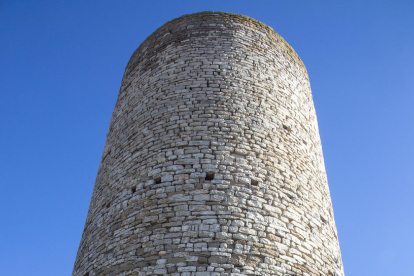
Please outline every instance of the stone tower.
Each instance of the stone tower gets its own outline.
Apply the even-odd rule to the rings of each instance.
[[[343,270],[315,112],[307,72],[303,63],[291,47],[269,26],[245,16],[219,12],[203,12],[184,16],[166,23],[147,38],[133,54],[126,68],[116,105],[112,116],[105,146],[73,272],[77,276],[126,276],[163,275],[186,276],[263,275],[343,276]]]

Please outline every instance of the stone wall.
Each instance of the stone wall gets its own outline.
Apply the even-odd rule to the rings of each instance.
[[[135,52],[127,65],[110,127],[73,273],[77,276],[132,275],[211,276],[226,275],[343,275],[342,265],[317,123],[307,72],[302,62],[290,46],[271,28],[246,16],[216,12],[205,12],[184,16],[167,23],[147,38]]]

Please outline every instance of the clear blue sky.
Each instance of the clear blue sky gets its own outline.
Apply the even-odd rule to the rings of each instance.
[[[250,16],[274,28],[296,51],[305,63],[310,77],[317,114],[342,254],[346,275],[414,275],[414,59],[414,0],[282,1],[198,0],[186,1],[59,1],[4,1],[0,2],[0,143],[0,269],[2,275],[25,276],[45,276],[70,275],[80,240],[111,116],[116,100],[124,69],[130,56],[143,40],[165,22],[184,14],[208,10],[232,12]]]

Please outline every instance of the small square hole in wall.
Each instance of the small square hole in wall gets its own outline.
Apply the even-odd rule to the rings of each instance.
[[[131,191],[133,195],[136,191],[136,187],[132,187],[131,190]]]
[[[251,185],[256,186],[258,186],[258,181],[251,179]]]
[[[322,223],[326,224],[327,222],[327,220],[321,215],[320,214],[320,218],[322,222]]]
[[[288,131],[291,131],[291,128],[288,126],[284,124],[283,123],[283,128]]]
[[[83,275],[85,276],[89,276],[89,272],[88,272]]]
[[[206,175],[205,180],[214,180],[214,175],[216,175],[212,172],[207,172]]]
[[[157,184],[161,183],[161,177],[159,177],[155,179],[155,183]]]

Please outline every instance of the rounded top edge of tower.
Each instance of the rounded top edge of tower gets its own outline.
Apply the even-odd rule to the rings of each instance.
[[[234,21],[235,22],[249,22],[253,24],[258,28],[262,28],[276,33],[277,34],[272,28],[264,23],[253,18],[248,16],[229,12],[215,11],[201,11],[203,12],[198,12],[189,14],[185,14],[181,16],[175,18],[165,23],[161,28],[171,25],[172,25],[176,22],[185,19],[190,19],[202,18],[205,16],[219,16],[222,18]]]
[[[193,21],[202,20],[206,20],[206,17],[212,17],[216,16],[223,20],[223,22],[234,23],[242,24],[246,26],[263,32],[264,31],[268,36],[273,38],[278,41],[282,45],[284,46],[286,53],[292,57],[304,71],[307,77],[307,71],[305,66],[303,62],[295,51],[292,46],[287,43],[282,36],[281,36],[271,27],[260,21],[248,16],[244,15],[227,12],[215,11],[203,11],[189,14],[185,14],[168,21],[161,26],[145,39],[141,44],[135,51],[131,57],[126,67],[127,71],[135,62],[137,54],[139,53],[141,48],[146,47],[143,45],[152,43],[155,41],[159,34],[166,32],[181,22],[186,20]]]

